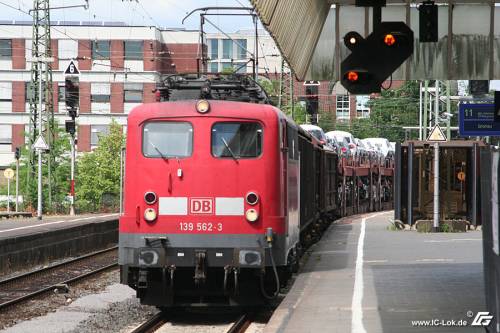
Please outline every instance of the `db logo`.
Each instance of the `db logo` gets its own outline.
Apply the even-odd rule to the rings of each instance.
[[[190,214],[213,214],[213,198],[190,198]]]

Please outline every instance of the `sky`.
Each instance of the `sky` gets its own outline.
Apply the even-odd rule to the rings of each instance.
[[[158,26],[172,28],[199,29],[199,17],[196,13],[187,20],[183,26],[181,21],[184,16],[193,9],[210,6],[230,6],[234,7],[251,6],[248,0],[89,0],[89,9],[78,8],[51,10],[51,20],[62,21],[118,21],[133,25]],[[0,20],[33,20],[26,12],[33,6],[33,0],[0,0]],[[240,29],[250,28],[252,23],[250,18],[232,17],[225,18],[219,17],[213,17],[214,23],[227,32],[233,32]],[[85,0],[50,0],[50,7],[68,6],[84,4]]]

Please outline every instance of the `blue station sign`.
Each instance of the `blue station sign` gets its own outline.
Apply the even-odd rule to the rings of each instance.
[[[495,107],[493,103],[486,104],[472,103],[460,103],[459,108],[459,130],[460,136],[500,136],[500,122],[495,122],[494,117]]]

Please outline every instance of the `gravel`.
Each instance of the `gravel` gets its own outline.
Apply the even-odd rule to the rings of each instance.
[[[113,303],[108,307],[95,313],[89,318],[83,321],[73,330],[69,333],[94,333],[125,332],[129,332],[154,315],[159,312],[156,307],[141,305],[138,299],[132,298],[121,302]]]
[[[101,292],[108,286],[119,282],[119,271],[117,269],[99,274],[93,277],[71,285],[70,284],[68,293],[60,293],[56,292],[44,294],[36,298],[23,303],[19,305],[12,306],[3,311],[0,317],[0,330],[14,325],[23,321],[42,316],[55,311],[59,308],[69,305],[77,299],[84,296]]]

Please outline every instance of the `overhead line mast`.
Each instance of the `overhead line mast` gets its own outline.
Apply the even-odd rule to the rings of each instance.
[[[54,163],[54,156],[52,146],[54,139],[55,132],[53,93],[52,66],[50,60],[52,56],[50,24],[50,13],[49,0],[34,0],[32,13],[33,21],[31,72],[31,81],[27,87],[27,92],[30,108],[30,116],[28,136],[28,144],[29,158],[27,178],[27,186],[26,193],[35,193],[36,175],[36,153],[33,146],[39,136],[43,137],[49,148],[48,155],[46,161],[48,168],[48,187],[49,191],[48,198],[48,204],[51,205],[52,195],[52,176],[51,167]],[[28,200],[33,206],[34,198],[29,196]]]

